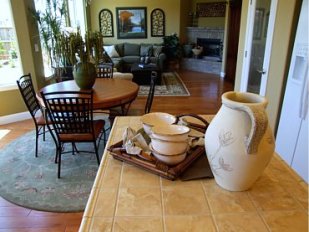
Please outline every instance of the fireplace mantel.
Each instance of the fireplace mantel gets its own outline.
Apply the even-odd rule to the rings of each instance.
[[[194,44],[197,42],[197,38],[203,38],[216,39],[220,39],[222,42],[224,39],[224,28],[217,27],[219,28],[213,27],[187,27],[187,35],[188,43],[192,44],[193,42]]]

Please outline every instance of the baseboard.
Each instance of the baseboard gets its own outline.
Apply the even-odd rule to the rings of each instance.
[[[30,113],[27,110],[26,112],[22,112],[20,113],[14,114],[3,116],[0,117],[0,125],[2,125],[16,122],[28,119],[32,118],[31,117]]]
[[[220,72],[220,77],[223,78],[224,78],[226,74],[224,73],[226,72]]]

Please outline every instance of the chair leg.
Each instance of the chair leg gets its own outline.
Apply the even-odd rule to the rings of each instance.
[[[96,157],[97,159],[98,165],[100,165],[100,161],[98,152],[98,148],[96,144],[96,141],[94,141],[94,145]]]
[[[72,155],[75,155],[75,144],[76,143],[72,142]]]
[[[76,144],[74,141],[72,144],[72,154],[75,155],[75,150],[77,154],[78,152],[79,154],[78,148],[77,150]]]
[[[53,132],[52,131],[51,127],[48,125],[47,124],[48,131],[49,131],[51,135],[53,140],[56,147],[56,152],[55,163],[57,163],[57,158],[58,154],[57,156],[58,147],[58,143],[56,138]]]
[[[43,125],[43,141],[45,141],[45,129],[46,129],[45,125]]]
[[[61,152],[62,154],[61,150],[61,146],[59,146],[60,150],[59,148],[58,161],[58,178],[60,178],[61,163]]]
[[[61,145],[56,144],[56,150],[55,163],[58,163],[59,150],[59,146]]]
[[[105,134],[103,134],[104,146],[105,147],[107,142],[106,133],[105,129],[103,133]]]
[[[35,153],[35,157],[38,157],[38,143],[39,131],[37,125],[36,127],[36,139],[35,144],[36,142]]]
[[[104,147],[106,146],[106,129],[103,129],[98,139],[98,145],[97,145],[99,148],[101,140],[103,140]],[[102,138],[103,135],[103,139]]]

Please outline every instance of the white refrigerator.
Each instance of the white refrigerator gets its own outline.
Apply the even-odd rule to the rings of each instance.
[[[277,134],[276,139],[276,151],[308,184],[308,94],[309,90],[308,73],[308,23],[308,0],[303,0],[302,6],[297,28],[291,61],[282,108]]]

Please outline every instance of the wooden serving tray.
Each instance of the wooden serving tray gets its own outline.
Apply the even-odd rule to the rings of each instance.
[[[185,160],[178,164],[174,166],[170,166],[163,163],[157,159],[153,156],[151,156],[152,160],[151,161],[141,158],[138,156],[127,154],[125,149],[122,148],[123,142],[121,141],[111,146],[107,149],[115,159],[131,164],[150,172],[170,180],[174,180],[178,178],[190,165],[202,155],[205,155],[205,146],[197,146],[189,151]]]

